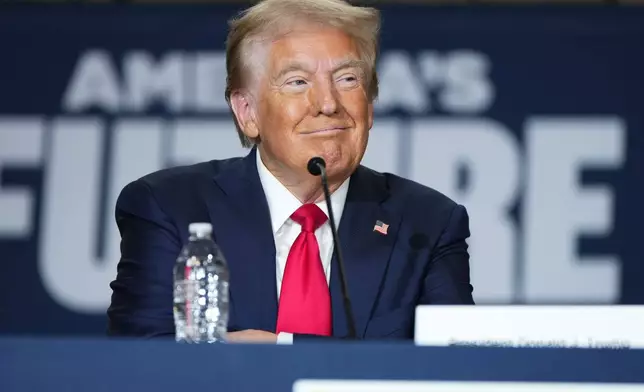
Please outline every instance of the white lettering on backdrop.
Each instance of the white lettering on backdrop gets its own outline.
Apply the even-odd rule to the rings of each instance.
[[[487,55],[467,49],[443,53],[427,51],[412,55],[405,52],[384,52],[380,64],[381,95],[376,106],[377,117],[364,161],[369,167],[402,175],[435,188],[467,206],[471,219],[471,253],[472,279],[477,303],[495,303],[555,301],[614,302],[619,291],[620,260],[617,254],[580,256],[575,248],[578,235],[606,236],[614,225],[614,196],[609,185],[588,187],[578,181],[580,171],[587,169],[619,171],[625,159],[625,124],[616,117],[532,117],[527,113],[525,129],[514,129],[484,116],[499,92],[488,75],[493,65]],[[81,313],[103,313],[109,302],[109,282],[114,278],[118,259],[118,233],[113,219],[114,203],[121,188],[132,180],[162,167],[246,154],[240,146],[223,97],[225,62],[222,52],[174,52],[155,57],[145,51],[128,52],[118,59],[105,50],[90,50],[81,54],[62,95],[62,115],[55,117],[0,118],[0,176],[3,169],[43,167],[45,174],[40,222],[39,269],[46,291],[61,305]],[[30,189],[0,183],[0,237],[24,237],[33,235],[34,194]],[[171,119],[153,116],[146,112],[158,106],[173,114]],[[517,222],[510,213],[515,204],[520,201],[522,218]],[[100,110],[117,117],[87,116],[88,110]],[[389,114],[396,110],[412,115],[406,118]],[[104,242],[102,255],[96,251],[99,241]],[[519,143],[516,133],[525,134],[523,143]],[[464,171],[468,181],[461,181]]]

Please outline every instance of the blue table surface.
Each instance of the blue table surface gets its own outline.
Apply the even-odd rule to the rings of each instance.
[[[0,391],[48,391],[57,385],[61,391],[182,391],[187,387],[226,391],[290,391],[296,379],[357,379],[517,381],[608,382],[644,383],[644,350],[451,347],[419,347],[403,343],[314,343],[283,346],[246,344],[192,345],[178,344],[171,341],[147,341],[70,339],[0,338]]]

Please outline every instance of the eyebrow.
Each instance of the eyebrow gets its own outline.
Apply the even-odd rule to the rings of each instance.
[[[366,63],[362,60],[351,59],[347,59],[340,62],[333,68],[332,72],[334,73],[338,71],[339,70],[347,68],[364,68],[365,64]]]
[[[295,71],[300,71],[311,72],[309,67],[304,63],[298,61],[294,61],[287,64],[287,66],[282,69],[274,79],[277,80],[281,78],[286,74]],[[340,70],[348,68],[359,68],[364,69],[365,62],[361,60],[351,59],[346,59],[337,63],[333,68],[331,72],[334,73]]]

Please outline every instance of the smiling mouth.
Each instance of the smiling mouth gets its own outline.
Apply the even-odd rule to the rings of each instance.
[[[324,128],[310,131],[303,133],[306,135],[324,135],[342,132],[348,129],[348,127],[330,127],[328,128]]]

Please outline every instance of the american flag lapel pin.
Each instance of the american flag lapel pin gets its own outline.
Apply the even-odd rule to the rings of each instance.
[[[387,235],[387,233],[389,225],[379,220],[377,220],[373,230],[378,232],[384,235]]]

